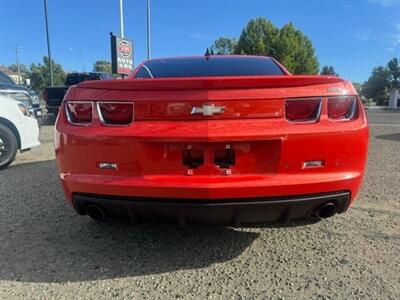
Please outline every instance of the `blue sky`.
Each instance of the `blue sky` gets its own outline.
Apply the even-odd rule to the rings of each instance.
[[[366,80],[374,66],[386,64],[388,60],[395,56],[400,57],[400,0],[234,0],[152,0],[152,57],[203,54],[207,46],[220,36],[239,37],[242,29],[251,18],[264,17],[271,20],[278,28],[291,21],[312,40],[321,65],[331,64],[341,76],[356,81]],[[64,67],[66,71],[81,70],[83,55],[85,70],[91,70],[94,62],[100,59],[110,60],[109,32],[119,33],[119,0],[48,0],[50,29],[53,58]],[[43,6],[43,0],[0,0],[0,65],[7,65],[15,62],[15,55],[13,49],[17,43],[22,48],[21,59],[22,63],[40,62],[42,57],[47,54]],[[146,57],[146,0],[124,0],[125,14],[125,36],[134,40],[135,46],[135,66]]]

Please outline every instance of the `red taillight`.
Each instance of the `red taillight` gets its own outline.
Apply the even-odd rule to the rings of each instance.
[[[338,97],[329,97],[328,100],[328,116],[330,119],[337,120],[348,120],[353,118],[355,112],[356,106],[356,98],[353,96],[342,96]]]
[[[303,99],[287,99],[285,103],[285,109],[286,119],[292,122],[310,122],[318,120],[320,114],[321,104],[321,98],[305,98]]]
[[[85,125],[91,123],[92,119],[92,102],[67,101],[66,104],[66,109],[67,117],[70,122],[71,123],[77,125]]]
[[[133,103],[113,102],[98,102],[98,108],[99,114],[102,122],[107,125],[129,125],[133,120]]]

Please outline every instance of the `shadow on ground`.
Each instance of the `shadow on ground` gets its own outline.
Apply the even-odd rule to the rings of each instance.
[[[53,126],[55,124],[56,118],[57,116],[53,114],[49,113],[45,114],[42,118],[41,122],[41,126]]]
[[[66,202],[58,178],[55,160],[53,160],[12,166],[8,169],[0,173],[0,280],[35,282],[71,282],[145,275],[162,273],[186,269],[204,268],[213,264],[229,261],[236,258],[251,245],[259,233],[219,226],[204,226],[190,224],[187,229],[181,229],[177,225],[145,223],[136,226],[122,222],[104,223],[96,223],[86,216],[78,216]],[[290,227],[308,225],[309,221],[289,224]],[[265,225],[261,224],[254,227],[276,227],[281,225]]]
[[[377,136],[377,139],[383,140],[396,141],[400,141],[400,133],[397,133],[393,134],[381,135]]]
[[[239,255],[258,237],[257,233],[238,231],[231,228],[194,226],[184,230],[175,225],[149,223],[136,226],[121,223],[107,224],[96,223],[87,217],[77,216],[65,201],[58,179],[55,161],[40,162],[14,166],[0,173],[0,280],[36,282],[70,282],[161,273],[184,269],[201,268],[217,263],[231,260]]]

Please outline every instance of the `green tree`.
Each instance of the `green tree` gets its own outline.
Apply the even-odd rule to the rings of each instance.
[[[319,64],[311,40],[306,36],[291,23],[286,24],[280,30],[269,21],[264,18],[258,18],[250,21],[242,31],[235,52],[238,54],[243,54],[264,55],[274,57],[279,61],[291,72],[295,74],[317,74],[319,71]]]
[[[260,55],[275,56],[276,52],[275,46],[279,35],[279,29],[274,26],[270,21],[263,18],[257,18],[249,21],[247,25],[242,31],[235,52],[238,54],[247,54]]]
[[[319,63],[314,50],[311,40],[300,31],[301,30],[296,29],[292,23],[288,23],[281,28],[279,32],[279,36],[276,40],[276,47],[275,45],[276,52],[274,56],[280,62],[291,72],[295,74],[318,74],[319,70]]]
[[[331,75],[338,76],[338,75],[335,71],[333,67],[334,66],[328,65],[330,66],[327,65],[323,66],[320,74],[323,75]]]
[[[400,64],[398,59],[396,58],[394,58],[388,62],[387,67],[389,69],[390,73],[390,82],[391,88],[400,88]]]
[[[19,64],[20,71],[22,76],[25,76],[29,71],[28,67],[27,66],[23,64]],[[7,68],[12,71],[16,73],[18,73],[18,68],[17,64],[12,64],[7,67]]]
[[[357,82],[354,82],[352,83],[358,94],[361,95],[362,93],[362,84]]]
[[[32,63],[29,70],[28,74],[27,74],[31,81],[31,85],[32,89],[36,91],[40,95],[46,87],[50,85],[50,82],[48,58],[45,56],[43,59],[43,64],[39,63],[38,64]],[[63,70],[61,65],[56,63],[52,60],[53,75],[54,85],[63,85],[64,83],[66,74]]]
[[[211,47],[210,46],[211,53],[218,55],[227,55],[234,54],[237,46],[237,39],[233,38],[232,38],[221,37],[216,40],[215,41]]]
[[[93,71],[96,72],[104,72],[111,73],[111,62],[103,60],[99,60],[95,62],[93,66]]]
[[[362,86],[362,95],[368,99],[372,99],[377,102],[378,105],[383,105],[388,98],[388,93],[389,89],[388,89],[391,84],[391,71],[386,67],[380,66],[374,68],[371,75],[368,79]]]
[[[388,100],[390,90],[394,88],[400,88],[400,63],[398,58],[392,58],[385,67],[381,66],[374,68],[370,76],[366,82],[362,86],[362,91],[361,93],[364,97],[375,100],[380,106],[384,104],[385,100]]]

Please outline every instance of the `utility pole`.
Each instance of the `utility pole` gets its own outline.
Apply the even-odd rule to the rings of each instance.
[[[121,37],[124,38],[124,24],[123,7],[123,0],[120,0],[120,23]]]
[[[46,31],[47,41],[48,59],[49,68],[50,84],[52,86],[54,85],[53,76],[53,71],[51,55],[50,44],[49,32],[48,23],[47,3],[47,0],[44,0],[44,5],[45,19]]]
[[[21,82],[21,74],[20,70],[19,57],[19,53],[20,49],[17,44],[15,47],[16,59],[17,70],[18,76],[18,83],[20,86]]]
[[[147,59],[150,59],[151,55],[151,35],[150,30],[151,32],[150,23],[150,0],[147,0]]]

